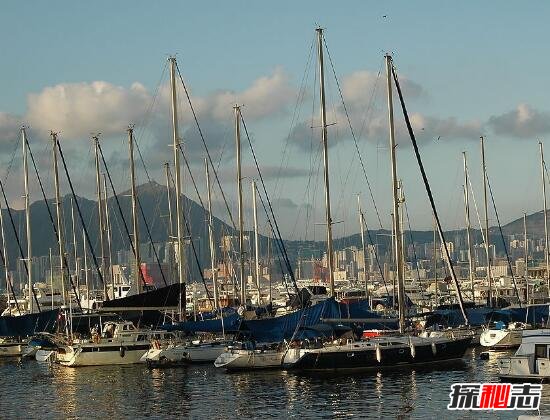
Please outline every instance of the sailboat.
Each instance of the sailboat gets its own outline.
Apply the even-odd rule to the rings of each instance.
[[[345,343],[340,341],[322,346],[315,345],[310,348],[289,348],[283,360],[284,367],[289,369],[308,370],[335,370],[380,368],[429,363],[439,363],[462,358],[471,341],[471,337],[457,339],[445,337],[431,338],[423,338],[405,334],[405,290],[403,266],[402,240],[399,220],[400,204],[395,151],[396,147],[394,134],[393,117],[392,74],[402,101],[400,89],[393,67],[391,55],[385,55],[386,64],[390,149],[393,197],[393,218],[395,237],[395,251],[397,267],[398,298],[399,308],[399,335],[386,335],[365,340],[348,339]],[[327,166],[328,162],[326,147],[326,122],[323,99],[321,99],[321,114],[323,141],[325,148],[325,189],[327,208],[327,225],[331,224],[330,216]],[[321,98],[324,98],[322,29],[317,27],[318,39],[318,57],[320,68]],[[431,194],[422,167],[421,168],[425,185],[429,195],[441,238],[441,243],[445,243]],[[411,130],[405,109],[403,108],[409,130]],[[458,285],[455,281],[460,302],[461,300]],[[417,149],[415,149],[419,163],[421,164]],[[466,323],[467,318],[461,304]],[[447,261],[450,262],[447,254]]]

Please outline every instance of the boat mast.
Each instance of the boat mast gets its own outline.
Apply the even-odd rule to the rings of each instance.
[[[28,151],[26,145],[27,141],[25,128],[23,126],[21,129],[23,152],[24,180],[24,184],[25,194],[24,198],[25,204],[26,231],[27,239],[28,284],[28,305],[29,313],[34,313],[33,291],[32,260],[31,233],[30,210],[29,182],[28,171],[28,159],[27,155]]]
[[[433,222],[434,220],[433,239],[433,245],[434,270],[435,286],[435,290],[436,310],[439,305],[439,287],[438,283],[437,264],[437,239],[436,232],[437,230],[435,217],[434,215]]]
[[[89,311],[90,308],[90,298],[89,277],[88,270],[87,255],[87,251],[84,228],[82,232],[83,244],[83,257],[84,261],[85,283],[87,301],[87,305]],[[114,288],[113,290],[113,300],[114,298]]]
[[[365,285],[365,296],[368,300],[369,295],[368,290],[367,272],[366,255],[366,249],[364,231],[365,222],[363,213],[361,208],[360,197],[358,193],[357,198],[359,217],[360,229],[361,241],[362,245],[363,267],[363,274]]]
[[[396,270],[398,289],[399,317],[399,329],[402,334],[405,328],[405,296],[404,283],[402,253],[402,238],[400,228],[398,185],[396,157],[396,149],[394,125],[393,107],[392,86],[391,77],[392,59],[390,55],[386,54],[387,92],[389,124],[390,155],[391,159],[393,205],[393,219],[395,238],[395,248]]]
[[[168,217],[168,227],[167,232],[170,246],[168,252],[171,254],[168,259],[170,267],[170,274],[171,282],[174,283],[174,268],[172,259],[174,255],[173,239],[174,239],[173,219],[172,214],[172,203],[171,190],[170,175],[169,162],[164,162],[166,182],[167,195]]]
[[[54,307],[54,296],[53,277],[53,262],[52,253],[52,249],[50,246],[49,251],[49,256],[50,276],[50,280],[51,300],[51,308],[53,311]]]
[[[106,174],[104,173],[102,174],[103,180],[103,196],[104,204],[106,237],[107,241],[108,258],[109,272],[111,282],[112,292],[112,296],[114,300],[114,278],[112,270],[112,253],[111,230],[108,203],[107,185]]]
[[[173,136],[174,170],[175,176],[176,210],[177,240],[178,281],[181,284],[185,283],[185,274],[186,270],[183,238],[184,234],[183,223],[183,203],[181,202],[182,186],[181,188],[180,167],[179,142],[177,108],[176,80],[175,76],[176,64],[176,57],[169,57],[170,65],[171,97],[172,122]]]
[[[234,105],[235,123],[236,155],[237,161],[237,175],[238,197],[239,248],[239,273],[241,293],[241,305],[246,305],[246,294],[245,271],[244,248],[243,206],[242,189],[241,157],[240,119],[240,106]]]
[[[211,196],[211,187],[209,167],[207,157],[204,160],[205,165],[206,177],[207,194],[208,204],[208,224],[209,242],[211,262],[211,268],[214,296],[214,305],[215,309],[219,309],[218,283],[217,280],[217,269],[216,265],[217,261],[216,254],[216,250],[214,241],[213,222]]]
[[[525,303],[529,306],[529,271],[527,267],[527,261],[529,258],[529,250],[527,240],[527,213],[523,213],[523,247],[525,264],[525,268],[523,274],[525,278]]]
[[[137,196],[135,175],[134,160],[133,131],[133,127],[128,127],[128,138],[129,150],[130,166],[131,188],[132,215],[133,229],[133,237],[135,256],[134,281],[136,282],[137,290],[137,294],[142,293],[143,287],[140,274],[141,270],[141,264],[139,242],[139,232],[137,208]]]
[[[2,209],[0,204],[0,225],[2,240],[2,251],[4,258],[4,267],[6,283],[7,302],[9,302],[9,292],[11,288],[13,296],[19,315],[22,315],[21,310],[17,301],[17,296],[15,295],[15,291],[14,286],[10,278],[9,273],[9,263],[7,251],[6,241],[4,227]]]
[[[335,296],[334,275],[334,266],[333,243],[331,209],[330,200],[329,177],[328,137],[326,117],[325,95],[324,74],[323,47],[323,28],[317,27],[318,49],[318,60],[319,70],[320,92],[320,98],[321,128],[323,149],[324,171],[325,201],[327,232],[327,265],[329,277],[330,294],[333,298]]]
[[[472,297],[472,301],[475,302],[474,283],[474,267],[472,255],[472,248],[471,225],[470,219],[469,198],[469,184],[466,153],[464,150],[463,154],[464,176],[465,177],[464,188],[464,198],[465,212],[466,228],[467,240],[468,252],[469,274],[470,281],[471,285]]]
[[[63,305],[66,305],[65,275],[64,258],[65,254],[64,235],[64,230],[60,191],[58,167],[57,152],[57,133],[51,131],[51,135],[53,144],[52,152],[53,158],[53,168],[54,174],[55,194],[56,198],[55,200],[57,220],[58,242],[60,265],[61,288]]]
[[[71,217],[73,242],[74,266],[74,277],[77,291],[79,286],[79,274],[78,255],[77,244],[75,224],[74,209],[74,202],[72,197],[71,199]]]
[[[105,239],[104,213],[102,203],[102,194],[99,155],[99,139],[97,135],[92,137],[94,142],[95,158],[96,182],[96,191],[98,203],[99,238],[101,257],[101,271],[104,278],[103,287],[105,296],[107,296],[108,292],[107,286],[110,275],[107,275],[106,264]]]
[[[256,283],[258,295],[258,305],[260,305],[261,293],[260,287],[261,285],[261,281],[259,255],[259,238],[258,221],[256,197],[258,193],[256,183],[253,179],[252,184],[253,213],[254,229],[255,255],[255,265]]]
[[[540,149],[540,153],[542,178],[542,186],[544,206],[544,218],[545,240],[545,253],[546,275],[548,291],[550,297],[550,290],[549,255],[549,239],[548,232],[547,209],[546,184],[545,166],[543,146],[542,142],[539,142]]]
[[[482,168],[483,177],[484,199],[485,225],[485,245],[487,264],[487,270],[486,274],[488,283],[488,289],[489,303],[492,308],[493,304],[492,280],[491,275],[491,267],[489,247],[489,228],[488,211],[487,188],[487,179],[485,159],[484,138],[482,135],[480,138],[481,146]]]

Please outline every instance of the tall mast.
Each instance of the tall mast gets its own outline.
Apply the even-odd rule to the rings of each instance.
[[[170,244],[173,245],[174,233],[173,225],[172,202],[171,192],[170,173],[169,162],[165,162],[164,165],[165,169],[166,185],[167,193],[168,215],[169,224],[168,225],[168,232],[167,232]],[[169,247],[169,252],[172,254],[168,257],[170,268],[170,277],[172,282],[174,282],[174,270],[173,262],[172,258],[174,254],[174,246]]]
[[[523,276],[525,277],[525,304],[529,306],[529,271],[527,265],[527,261],[529,258],[529,250],[527,240],[527,213],[523,213],[523,250],[524,254],[525,268],[523,272]]]
[[[474,267],[472,255],[472,248],[471,225],[470,219],[469,198],[469,184],[466,152],[463,152],[464,178],[465,176],[464,189],[464,197],[465,213],[466,229],[467,239],[468,253],[469,273],[469,277],[471,285],[472,297],[472,301],[475,302],[474,283]]]
[[[487,264],[487,270],[486,274],[488,283],[489,297],[489,303],[492,308],[493,304],[493,295],[492,288],[491,267],[490,257],[489,230],[488,210],[487,189],[487,179],[485,159],[484,138],[482,135],[480,138],[481,147],[482,167],[483,178],[484,200],[485,226],[485,245]]]
[[[435,286],[435,290],[436,310],[439,305],[439,287],[438,283],[437,264],[437,238],[436,234],[437,230],[436,221],[434,216],[433,242],[433,254],[434,264],[433,262],[434,270]]]
[[[363,265],[363,274],[365,285],[365,296],[368,298],[369,295],[368,290],[367,271],[366,256],[366,249],[364,231],[365,222],[363,213],[361,208],[360,197],[357,193],[357,199],[359,216],[360,230],[362,247]]]
[[[389,129],[390,151],[392,179],[393,207],[393,219],[395,238],[395,246],[396,272],[398,287],[399,315],[399,323],[400,333],[404,332],[405,326],[405,297],[402,252],[402,238],[400,228],[398,185],[396,157],[396,149],[394,125],[393,107],[392,86],[391,78],[392,58],[388,53],[385,57],[386,61],[387,85],[388,112],[389,120]]]
[[[217,261],[216,254],[216,250],[214,241],[213,222],[211,196],[211,188],[209,168],[208,161],[205,157],[204,162],[205,162],[206,178],[207,189],[208,209],[208,224],[209,242],[211,262],[211,269],[213,285],[214,295],[214,303],[215,309],[219,309],[218,283],[217,280],[217,269],[216,265]]]
[[[2,251],[4,258],[4,267],[6,284],[7,302],[9,302],[9,294],[10,288],[13,292],[13,296],[19,315],[22,315],[19,305],[17,302],[17,297],[15,293],[14,287],[9,276],[9,263],[7,251],[6,241],[4,227],[2,210],[0,204],[0,225],[2,241]]]
[[[179,141],[177,111],[176,81],[175,76],[176,60],[174,56],[169,58],[170,64],[171,96],[172,124],[173,132],[173,144],[174,162],[175,182],[176,204],[177,245],[178,279],[179,283],[185,283],[185,258],[183,236],[184,236],[183,221],[183,204],[181,201],[182,187],[181,189],[180,168]]]
[[[142,292],[143,288],[141,281],[140,270],[141,272],[141,265],[139,241],[139,232],[137,206],[137,196],[135,175],[134,160],[133,137],[133,128],[129,126],[128,131],[129,154],[130,162],[131,188],[132,214],[133,230],[133,238],[135,254],[134,280],[136,283],[138,294]]]
[[[102,203],[102,194],[99,155],[99,140],[96,134],[93,138],[94,142],[95,158],[96,180],[96,190],[98,205],[99,238],[101,257],[101,270],[104,280],[103,284],[104,296],[107,296],[108,290],[107,292],[108,281],[110,277],[107,273],[106,266],[105,237],[104,214]]]
[[[237,159],[237,176],[238,200],[239,246],[239,273],[241,296],[241,305],[246,305],[246,287],[245,274],[244,243],[243,210],[242,187],[241,158],[240,118],[240,106],[234,105],[235,123],[236,155]]]
[[[542,178],[542,186],[544,206],[544,218],[545,240],[545,254],[546,274],[547,284],[549,296],[550,296],[550,283],[549,260],[549,240],[548,231],[547,208],[546,185],[545,166],[543,146],[542,142],[539,142],[540,149],[540,153]]]
[[[89,310],[90,308],[90,298],[89,277],[88,270],[87,255],[87,251],[84,228],[82,231],[83,245],[83,249],[84,269],[85,285],[87,301],[87,306]],[[114,297],[114,288],[113,290],[113,299]]]
[[[72,229],[73,243],[74,265],[74,277],[77,291],[79,286],[79,275],[78,254],[76,234],[74,208],[74,202],[72,197],[71,199],[71,217]]]
[[[325,198],[326,221],[327,227],[327,261],[329,276],[330,295],[335,297],[334,278],[334,259],[333,246],[332,223],[330,199],[329,176],[328,138],[328,134],[326,118],[324,75],[323,48],[323,29],[319,27],[316,29],[318,40],[318,60],[319,70],[320,92],[320,101],[321,127],[323,148],[324,170]]]
[[[107,185],[106,175],[107,174],[103,173],[103,198],[104,202],[105,222],[105,229],[107,243],[109,274],[112,290],[112,296],[114,299],[114,278],[112,270],[112,254],[111,231],[110,219],[109,215]]]
[[[63,304],[66,305],[66,290],[65,286],[66,282],[65,275],[64,258],[65,254],[64,235],[64,228],[61,202],[57,154],[57,133],[51,132],[53,146],[52,150],[55,190],[56,201],[55,199],[57,220],[58,244],[60,263],[60,269],[61,287]]]
[[[259,253],[259,240],[258,219],[256,197],[257,193],[257,189],[256,182],[252,180],[252,187],[253,209],[254,228],[255,256],[255,269],[256,283],[258,294],[258,305],[260,305],[261,292],[260,288],[261,284],[260,280],[261,278],[260,270]]]
[[[52,253],[52,249],[50,246],[49,251],[49,257],[50,277],[50,281],[51,301],[51,308],[53,311],[54,307],[54,296],[53,277],[53,262]]]
[[[26,231],[27,241],[27,255],[28,277],[28,305],[29,313],[34,313],[33,291],[32,260],[31,234],[30,211],[29,181],[28,172],[28,161],[27,152],[28,154],[27,145],[26,132],[24,126],[21,129],[23,152],[24,180],[24,184],[25,194],[24,198],[25,204]]]

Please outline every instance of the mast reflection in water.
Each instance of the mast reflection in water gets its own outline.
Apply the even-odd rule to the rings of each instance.
[[[338,374],[334,372],[303,374],[281,371],[261,371],[233,373],[229,374],[209,366],[196,366],[149,370],[142,365],[71,368],[28,361],[20,363],[14,360],[0,362],[0,410],[2,418],[34,417],[49,418],[143,418],[149,416],[160,418],[232,418],[242,416],[254,418],[262,416],[299,418],[318,417],[342,418],[350,416],[378,418],[393,418],[397,416],[434,418],[446,413],[451,383],[459,382],[498,382],[496,357],[505,353],[493,353],[488,361],[481,361],[475,350],[467,353],[465,360],[439,369],[421,368]],[[550,413],[550,398],[549,387],[544,387],[541,413]],[[517,418],[518,412],[500,412],[500,418]]]

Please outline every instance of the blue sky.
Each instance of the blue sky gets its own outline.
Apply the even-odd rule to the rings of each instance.
[[[541,208],[537,141],[550,134],[550,107],[546,98],[549,86],[548,29],[549,4],[545,2],[522,3],[502,1],[472,2],[279,1],[187,2],[165,1],[25,2],[5,1],[0,16],[2,66],[0,84],[0,152],[5,166],[14,144],[14,125],[28,123],[39,151],[45,149],[47,129],[59,130],[71,153],[73,170],[79,171],[82,195],[93,195],[85,180],[91,167],[76,156],[90,156],[87,134],[95,122],[85,121],[86,107],[100,107],[88,115],[97,116],[97,131],[104,132],[114,170],[119,172],[120,190],[127,188],[124,135],[125,124],[135,122],[152,176],[162,183],[161,161],[164,157],[166,104],[161,93],[151,112],[144,116],[144,108],[151,104],[168,55],[175,54],[196,103],[203,106],[199,114],[217,157],[224,150],[220,168],[228,181],[234,169],[230,106],[220,107],[240,101],[261,162],[272,174],[269,183],[279,201],[279,210],[287,237],[321,237],[322,195],[313,152],[296,144],[298,132],[292,118],[316,25],[322,25],[339,80],[350,92],[344,95],[356,132],[366,111],[384,51],[392,52],[400,75],[409,89],[405,91],[409,112],[418,114],[417,127],[421,149],[445,226],[452,229],[462,224],[461,151],[468,151],[477,201],[481,202],[479,172],[479,134],[487,135],[488,167],[501,220],[506,222]],[[337,235],[357,232],[355,193],[361,193],[371,227],[376,221],[344,118],[334,80],[327,68],[327,89],[332,121],[338,123],[329,129],[334,218],[343,221],[335,229]],[[389,226],[390,184],[386,134],[384,130],[385,87],[382,78],[375,82],[377,101],[367,117],[382,121],[364,132],[359,142],[385,226]],[[403,178],[413,229],[429,228],[432,220],[407,138],[399,137],[399,174]],[[182,124],[198,180],[202,180],[201,155],[188,120],[188,111],[182,106]],[[311,127],[312,101],[317,93],[310,64],[305,99],[298,104],[300,124]],[[90,103],[90,91],[116,91],[115,107],[102,106],[103,93]],[[10,193],[16,203],[20,179],[10,174]],[[278,182],[274,175],[282,161],[288,170]],[[224,183],[227,195],[234,196],[234,186],[229,181]],[[70,89],[55,95],[55,86]],[[77,115],[71,108],[76,103],[82,108]],[[58,104],[68,96],[73,102]],[[106,86],[91,85],[98,81],[106,82]],[[245,166],[253,162],[245,156]],[[309,173],[313,174],[309,189]]]

